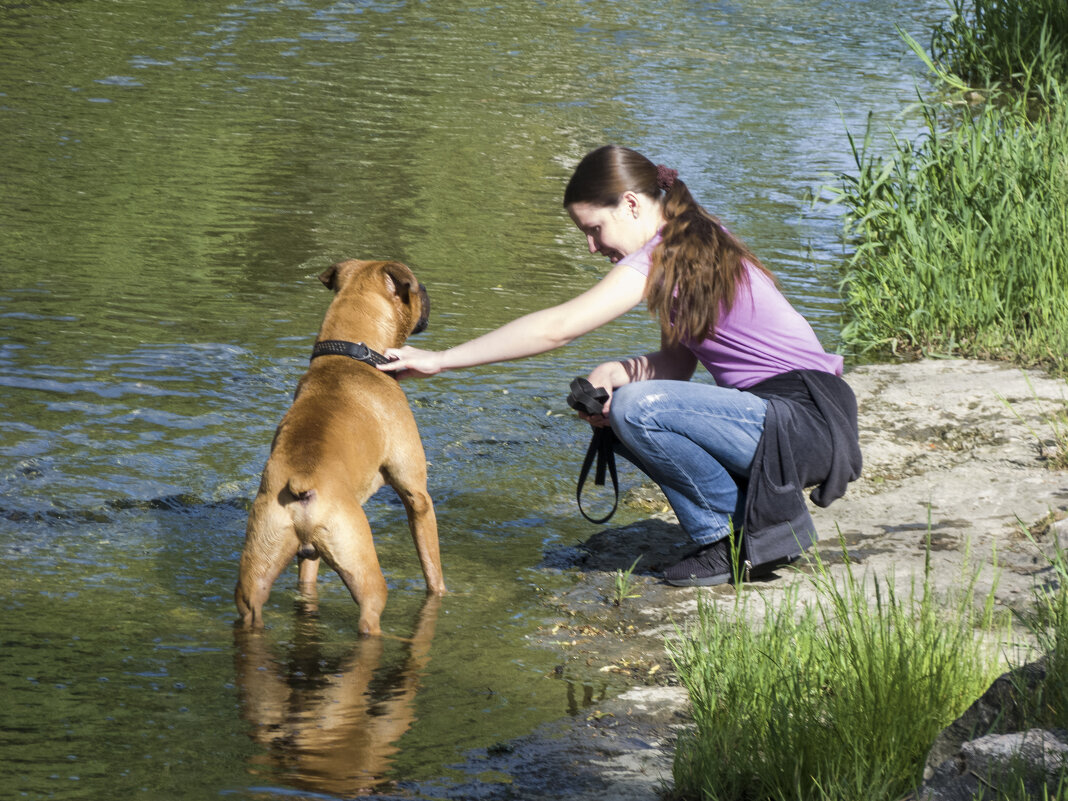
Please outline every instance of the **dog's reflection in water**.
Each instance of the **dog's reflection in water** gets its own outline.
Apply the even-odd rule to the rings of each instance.
[[[267,749],[252,760],[251,772],[272,777],[300,789],[346,797],[382,790],[391,761],[398,750],[396,743],[415,721],[415,698],[427,665],[442,597],[431,594],[421,610],[400,664],[385,675],[378,675],[386,640],[382,637],[361,637],[347,654],[339,658],[325,658],[315,632],[315,622],[303,615],[293,644],[281,659],[262,631],[235,630],[235,673],[241,697],[242,716],[250,723],[250,736]]]

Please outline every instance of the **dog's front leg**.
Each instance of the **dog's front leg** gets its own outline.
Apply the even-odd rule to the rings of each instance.
[[[446,593],[441,562],[439,541],[435,510],[430,496],[425,490],[407,491],[398,491],[406,510],[411,534],[419,558],[426,583],[428,594],[441,595]]]

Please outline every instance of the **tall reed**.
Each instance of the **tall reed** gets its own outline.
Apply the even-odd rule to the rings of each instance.
[[[838,584],[817,561],[812,602],[799,603],[796,586],[779,605],[756,608],[755,595],[741,589],[735,608],[725,611],[701,602],[696,626],[669,643],[669,651],[692,702],[695,730],[678,743],[674,767],[675,792],[678,797],[728,801],[747,799],[856,799],[896,801],[918,785],[926,752],[936,735],[988,686],[996,671],[994,660],[975,637],[976,628],[991,629],[990,605],[976,614],[970,588],[947,615],[935,601],[929,583],[900,599],[891,582],[874,585],[874,597],[850,569]]]
[[[902,36],[948,88],[957,91],[979,84],[992,99],[976,108],[960,102],[940,104],[920,100],[925,131],[914,142],[894,137],[887,155],[873,153],[870,123],[861,143],[849,135],[857,173],[841,176],[831,201],[845,206],[845,237],[851,249],[842,280],[847,320],[842,336],[847,345],[861,352],[883,350],[1005,358],[1068,372],[1068,97],[1068,2],[1064,0],[950,0],[951,16],[932,31],[929,55],[905,32]]]
[[[1068,4],[1063,0],[951,0],[952,15],[933,29],[930,45],[932,59],[939,69],[971,86],[988,88],[996,85],[1025,93],[1051,82],[1068,83]]]
[[[895,138],[888,157],[873,153],[870,127],[861,143],[849,137],[857,169],[856,175],[843,175],[831,201],[845,206],[845,234],[853,249],[843,269],[842,285],[847,317],[842,340],[861,352],[879,349],[1011,358],[1031,364],[1044,363],[1063,372],[1068,366],[1068,109],[1063,92],[1053,84],[1045,90],[1054,101],[1040,120],[1034,120],[1031,108],[1023,98],[1003,106],[987,105],[977,111],[922,103],[926,133],[915,142]]]

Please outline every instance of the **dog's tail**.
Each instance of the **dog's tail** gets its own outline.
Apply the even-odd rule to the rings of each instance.
[[[296,554],[301,560],[318,558],[320,555],[313,541],[313,534],[319,527],[319,505],[315,503],[318,493],[311,476],[294,473],[287,482],[286,489],[293,499],[290,508],[295,532],[301,543]]]
[[[307,508],[316,500],[317,494],[315,486],[311,476],[296,474],[290,477],[287,483],[286,488],[292,497],[303,507]]]

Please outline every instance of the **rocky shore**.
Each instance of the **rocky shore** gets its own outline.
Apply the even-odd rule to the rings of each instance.
[[[951,590],[978,572],[977,599],[993,592],[998,608],[1018,610],[1030,604],[1034,587],[1051,573],[1043,553],[1067,526],[1054,524],[1068,512],[1068,471],[1050,469],[1045,458],[1053,438],[1050,415],[1066,413],[1068,382],[1004,364],[966,360],[927,360],[907,363],[862,366],[845,375],[857,395],[864,471],[845,496],[826,509],[811,507],[820,535],[816,548],[832,574],[842,569],[843,542],[857,571],[903,584],[921,576],[928,561],[935,588]],[[658,798],[670,781],[674,737],[688,722],[687,696],[673,676],[664,641],[695,614],[699,593],[714,601],[730,602],[734,588],[689,589],[667,587],[654,576],[658,569],[678,558],[681,536],[659,493],[646,488],[628,493],[626,502],[649,508],[650,519],[629,526],[600,530],[580,547],[546,555],[545,570],[564,570],[575,577],[569,591],[545,599],[559,620],[543,632],[541,645],[559,650],[561,675],[582,676],[608,672],[629,684],[626,692],[491,753],[471,755],[471,774],[487,771],[511,776],[511,783],[492,786],[476,782],[447,793],[448,797],[635,801]],[[783,570],[760,582],[758,590],[774,601],[792,581],[805,583],[804,568]],[[627,570],[640,553],[630,598],[614,604],[617,570]]]

